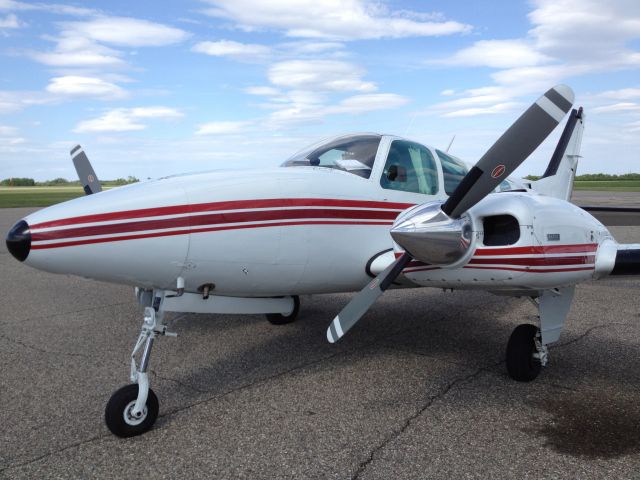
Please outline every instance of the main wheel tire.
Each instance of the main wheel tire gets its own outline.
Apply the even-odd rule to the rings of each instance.
[[[276,314],[266,314],[266,317],[269,322],[274,325],[282,325],[291,323],[295,321],[299,312],[300,302],[298,295],[293,296],[294,303],[294,307],[292,312],[288,315]]]
[[[535,337],[538,333],[538,329],[535,325],[527,324],[522,324],[515,328],[510,337],[507,345],[506,356],[506,364],[509,375],[512,379],[522,382],[528,382],[533,380],[537,377],[541,370],[541,362],[533,356],[537,351],[534,341]]]
[[[141,418],[135,418],[130,414],[135,404],[138,394],[138,384],[131,384],[123,387],[116,391],[109,400],[105,409],[105,422],[110,431],[114,434],[120,437],[129,437],[139,435],[149,430],[153,425],[157,418],[159,410],[159,402],[153,390],[149,389],[146,405]]]

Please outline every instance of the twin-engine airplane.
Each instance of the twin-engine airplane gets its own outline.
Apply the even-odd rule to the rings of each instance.
[[[530,297],[539,306],[539,325],[518,325],[508,341],[506,360],[509,375],[520,382],[534,379],[548,359],[547,346],[559,338],[578,282],[610,275],[640,273],[640,245],[618,245],[601,222],[569,202],[583,130],[583,109],[573,110],[543,179],[529,183],[506,178],[532,153],[572,108],[573,92],[561,84],[547,91],[508,129],[471,170],[449,154],[396,136],[369,134],[347,135],[314,145],[288,159],[280,168],[259,171],[217,172],[173,176],[100,192],[100,185],[80,146],[70,152],[88,196],[40,210],[19,221],[7,235],[8,250],[19,260],[37,269],[132,285],[144,310],[144,322],[131,356],[131,384],[116,391],[106,405],[105,418],[108,428],[119,437],[138,435],[150,429],[158,414],[158,399],[150,387],[147,372],[154,338],[167,334],[166,312],[265,314],[273,324],[289,323],[297,317],[300,294],[355,291],[364,288],[331,323],[326,335],[332,343],[339,339],[387,288],[429,286],[451,289],[482,289],[502,295]]]

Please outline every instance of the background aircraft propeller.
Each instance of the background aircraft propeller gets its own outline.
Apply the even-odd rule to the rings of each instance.
[[[448,217],[457,219],[489,194],[529,156],[547,137],[559,123],[572,106],[574,99],[573,91],[566,85],[556,85],[535,101],[489,149],[463,179],[446,202],[442,204],[441,210]],[[406,251],[402,255],[352,298],[349,304],[334,318],[327,331],[328,342],[334,343],[342,337],[368,310],[375,301],[392,283],[412,258],[411,254]],[[394,236],[397,242],[402,246],[400,238]]]
[[[86,195],[88,195],[102,191],[102,188],[93,168],[89,161],[87,156],[80,145],[76,145],[70,152],[77,174],[82,185]]]

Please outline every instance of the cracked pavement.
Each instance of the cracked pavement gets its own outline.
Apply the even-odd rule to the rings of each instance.
[[[326,343],[325,327],[352,295],[325,295],[302,298],[301,316],[295,324],[274,327],[260,316],[181,315],[174,320],[178,338],[162,338],[156,343],[151,361],[151,384],[160,401],[160,416],[153,430],[140,437],[122,440],[111,435],[103,424],[104,407],[112,392],[128,382],[129,356],[143,317],[130,288],[35,271],[11,259],[2,243],[0,247],[0,279],[3,295],[0,317],[0,364],[2,368],[0,452],[0,478],[175,478],[539,478],[636,478],[640,465],[640,308],[637,297],[640,280],[620,279],[582,284],[579,288],[561,341],[551,349],[550,364],[535,382],[524,384],[511,381],[504,370],[504,350],[511,331],[518,323],[535,321],[535,310],[527,300],[503,298],[480,292],[445,292],[426,289],[388,292],[351,333],[335,346]],[[5,232],[27,209],[0,210],[0,229]],[[612,227],[619,241],[640,241],[640,227]]]

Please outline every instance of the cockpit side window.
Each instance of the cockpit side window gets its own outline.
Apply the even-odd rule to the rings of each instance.
[[[431,195],[438,193],[438,179],[435,160],[430,151],[425,147],[416,143],[404,140],[394,140],[391,144],[380,183],[383,188]]]
[[[441,162],[443,173],[445,191],[447,195],[451,195],[461,181],[468,172],[467,166],[462,162],[439,150],[435,150]]]
[[[379,135],[352,135],[342,137],[314,146],[295,155],[284,163],[282,167],[305,166],[315,166],[328,168],[339,169],[355,174],[364,178],[369,178],[375,159],[381,138]]]

